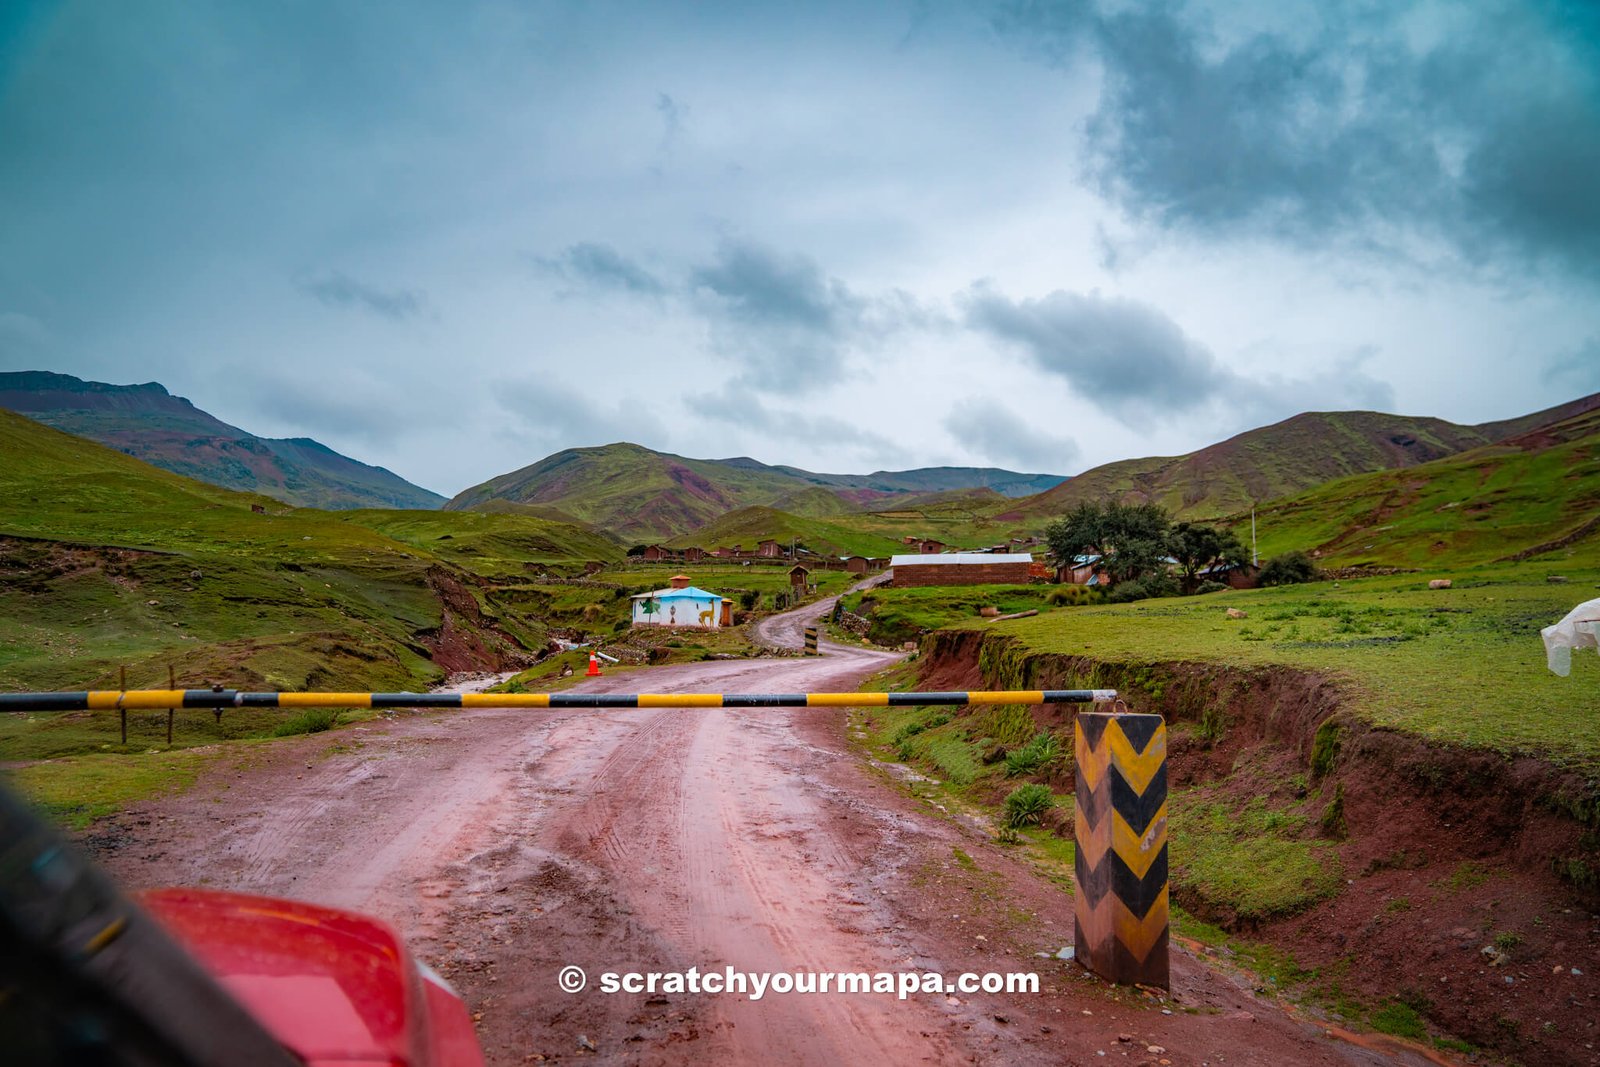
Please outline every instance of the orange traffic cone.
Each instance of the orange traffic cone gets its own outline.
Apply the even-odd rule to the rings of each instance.
[[[598,659],[595,653],[591,650],[587,674],[588,677],[596,677],[601,676]]]

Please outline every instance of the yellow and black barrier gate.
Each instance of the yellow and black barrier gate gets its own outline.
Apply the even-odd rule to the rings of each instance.
[[[1085,710],[1075,717],[1075,958],[1089,970],[1112,982],[1169,988],[1166,726],[1160,715]],[[317,708],[370,708],[543,709],[899,707],[941,705],[1104,704],[1118,700],[1115,690],[1055,690],[785,693],[459,693],[251,692],[213,687],[209,689],[126,690],[0,693],[0,712],[59,712],[144,709]]]
[[[215,688],[179,690],[126,690],[0,693],[0,712],[57,712],[130,709],[323,708],[520,708],[543,709],[584,708],[682,708],[841,707],[1093,703],[1116,700],[1115,690],[942,691],[938,692],[714,693],[494,693],[255,692]]]

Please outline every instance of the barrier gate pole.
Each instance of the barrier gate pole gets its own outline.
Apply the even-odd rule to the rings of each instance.
[[[1112,983],[1169,988],[1169,893],[1168,889],[1166,727],[1161,715],[1085,711],[1075,717],[1076,796],[1075,825],[1075,959],[1091,971]]]

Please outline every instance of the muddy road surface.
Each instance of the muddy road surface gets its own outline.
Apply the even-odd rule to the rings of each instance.
[[[1173,1001],[1108,990],[1052,954],[1072,941],[1072,896],[969,822],[946,817],[852,747],[845,711],[826,709],[532,711],[488,710],[398,713],[336,732],[262,746],[245,765],[219,760],[189,793],[150,802],[96,830],[104,861],[128,886],[193,885],[294,897],[371,912],[390,921],[467,999],[491,1064],[589,1060],[604,1063],[1108,1063],[1246,1064],[1395,1062],[1393,1049],[1364,1049],[1292,1017],[1177,949]],[[602,974],[688,971],[1037,973],[1040,993],[894,994],[601,992]],[[583,684],[585,691],[812,691],[850,688],[897,658],[881,651],[827,644],[824,657],[721,661],[620,672]],[[765,639],[792,644],[817,605],[765,623]],[[557,977],[569,965],[587,972],[582,992],[565,992]]]

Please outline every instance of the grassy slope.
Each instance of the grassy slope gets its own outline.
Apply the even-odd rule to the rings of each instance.
[[[252,513],[249,505],[263,499],[194,482],[7,412],[0,412],[0,679],[0,687],[64,689],[113,686],[123,665],[133,686],[165,685],[170,664],[182,685],[220,684],[289,688],[336,684],[341,688],[405,688],[425,685],[440,674],[420,639],[443,621],[443,608],[429,581],[457,572],[438,557],[335,514],[306,510],[281,515]],[[31,723],[10,715],[0,724],[0,758],[24,758],[101,748],[116,716],[39,716]],[[181,713],[179,745],[253,733],[274,724],[274,715],[226,715],[220,728],[209,713]],[[531,645],[544,640],[540,622],[483,597],[483,609]]]
[[[1368,471],[1415,465],[1485,443],[1490,439],[1478,429],[1435,419],[1357,411],[1301,414],[1274,425],[1252,430],[1185,456],[1125,460],[1088,471],[1051,490],[998,512],[999,518],[1053,518],[1081,502],[1097,502],[1113,496],[1129,502],[1159,504],[1181,518],[1209,518],[1233,513],[1262,501],[1298,492],[1332,479]]]
[[[922,496],[829,520],[839,525],[899,541],[904,536],[929,537],[957,547],[977,548],[1036,532],[1045,525],[1045,520],[998,521],[993,517],[996,511],[1011,504],[997,501],[992,494],[948,493]]]
[[[1577,602],[1599,595],[1600,567],[1531,563],[1457,572],[1452,590],[1429,590],[1422,575],[1222,593],[1117,606],[1066,608],[1004,625],[1027,650],[1085,655],[1101,661],[1136,665],[1170,661],[1203,661],[1248,666],[1288,665],[1329,672],[1349,686],[1351,708],[1373,722],[1433,739],[1512,753],[1526,753],[1600,772],[1600,656],[1576,655],[1572,678],[1559,678],[1546,669],[1539,629],[1558,620]],[[1227,606],[1247,611],[1247,620],[1227,619]],[[1551,585],[1545,577],[1558,569],[1570,581]]]
[[[478,574],[493,577],[525,573],[530,565],[567,565],[576,562],[613,562],[622,559],[624,549],[620,543],[583,525],[512,513],[438,512],[407,510],[360,510],[339,513],[340,520],[376,531],[399,542],[428,552]]]
[[[888,556],[901,549],[899,542],[883,536],[852,529],[843,522],[803,517],[768,507],[752,506],[728,513],[706,526],[668,542],[673,547],[699,546],[711,550],[720,546],[741,545],[752,551],[762,539],[770,538],[788,544],[792,539],[820,554],[835,556],[845,555]]]
[[[1594,411],[1501,444],[1484,447],[1407,470],[1382,472],[1343,479],[1257,509],[1257,528],[1263,557],[1291,549],[1316,550],[1324,563],[1417,566],[1487,562],[1561,540],[1600,515],[1600,411]],[[1600,536],[1582,537],[1561,557],[1600,563]],[[1239,517],[1235,528],[1248,539],[1249,517]]]

